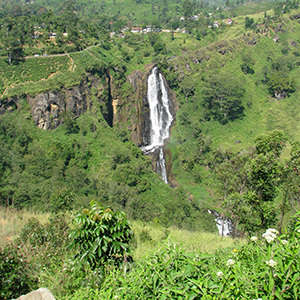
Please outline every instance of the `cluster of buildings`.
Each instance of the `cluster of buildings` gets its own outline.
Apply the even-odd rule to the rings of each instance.
[[[124,38],[125,36],[124,32],[129,31],[132,33],[140,33],[159,32],[164,32],[169,33],[173,30],[156,28],[154,27],[156,26],[148,25],[144,28],[140,27],[133,27],[129,28],[127,27],[122,29],[120,34],[119,32],[118,37]],[[216,27],[218,28],[219,27],[221,22],[216,20],[217,21],[214,21],[213,25],[208,25],[208,28]],[[225,25],[231,25],[234,21],[230,18],[227,19],[222,21]],[[186,29],[178,28],[174,31],[177,32],[186,33]],[[196,21],[200,18],[196,15],[191,17],[191,19]],[[110,35],[111,39],[116,33],[111,31]],[[186,20],[184,19],[186,18],[182,17],[180,19],[181,21]],[[212,13],[207,14],[211,17]]]

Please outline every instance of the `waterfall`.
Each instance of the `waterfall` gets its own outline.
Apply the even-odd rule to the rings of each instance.
[[[215,217],[215,219],[216,225],[218,229],[219,235],[226,237],[230,236],[232,232],[233,228],[232,222],[230,218],[224,217],[223,217],[217,212],[213,210],[209,210],[207,211]]]
[[[165,165],[165,161],[164,156],[163,149],[161,146],[159,154],[159,159],[157,163],[157,167],[158,173],[160,173],[164,182],[167,183],[168,183],[167,174]]]
[[[165,165],[164,152],[163,150],[164,140],[169,137],[169,132],[173,119],[172,115],[169,108],[169,101],[167,89],[166,89],[162,75],[158,72],[158,70],[155,66],[152,71],[148,78],[148,84],[147,99],[149,104],[150,116],[150,134],[148,144],[141,148],[146,155],[154,151],[159,148],[159,156],[157,164],[157,171],[161,174],[164,181],[166,184],[168,182],[167,177],[167,173]]]

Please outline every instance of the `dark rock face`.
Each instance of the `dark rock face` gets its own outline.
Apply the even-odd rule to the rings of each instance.
[[[283,99],[287,97],[287,95],[285,91],[281,91],[283,92],[275,92],[274,97],[275,95],[275,98],[279,100]]]
[[[155,65],[146,66],[146,72],[138,71],[133,72],[126,78],[132,87],[132,93],[126,97],[114,93],[113,108],[114,106],[114,124],[115,124],[121,127],[127,124],[126,129],[130,131],[131,139],[137,146],[141,147],[150,144],[150,133],[151,127],[149,103],[147,98],[148,84],[148,77],[151,73],[152,69]],[[167,82],[163,76],[164,83],[168,93],[169,101],[169,108],[174,120],[175,120],[175,116],[178,109],[178,103],[174,92],[169,87]],[[172,156],[171,151],[164,149],[165,155],[167,174],[168,172],[168,180],[171,186],[176,186],[177,184],[171,171],[172,167]],[[152,168],[156,173],[157,169],[157,163],[159,155],[159,149],[156,150],[148,155],[152,162]],[[166,139],[165,146],[168,142]]]
[[[119,94],[115,86],[112,89],[113,99],[112,101],[114,113],[114,124],[121,127],[126,125],[126,129],[130,131],[131,140],[138,146],[140,147],[147,144],[150,134],[150,113],[149,104],[147,98],[148,82],[147,84],[148,77],[154,65],[147,65],[145,72],[135,70],[127,77],[127,81],[132,85],[132,92],[125,97]],[[178,106],[175,94],[169,87],[165,79],[164,78],[165,85],[169,95],[170,102],[172,106],[171,114],[175,116]]]
[[[93,104],[92,97],[97,100],[101,107],[103,116],[109,125],[112,126],[113,113],[112,108],[112,98],[110,94],[110,85],[109,72],[104,74],[105,80],[87,73],[85,77],[83,77],[79,84],[69,88],[63,88],[59,91],[55,90],[49,91],[32,96],[28,95],[16,96],[0,101],[0,115],[13,110],[18,107],[20,98],[26,99],[31,108],[31,113],[36,125],[40,128],[45,130],[54,129],[64,122],[64,116],[67,112],[72,118],[77,118],[87,110],[92,108]]]
[[[278,42],[279,38],[279,36],[277,35],[273,37],[273,40],[275,43]]]
[[[49,129],[55,128],[61,123],[61,119],[58,118],[66,108],[63,92],[57,92],[53,91],[51,92],[43,93],[39,94],[34,97],[27,96],[29,97],[27,99],[30,106],[31,106],[31,110],[32,116],[35,122],[35,125],[42,129],[48,130]]]
[[[83,78],[79,84],[70,88],[64,88],[59,91],[50,91],[38,94],[33,97],[28,95],[27,100],[31,108],[32,117],[39,128],[47,130],[56,128],[63,123],[63,113],[65,112],[70,113],[74,119],[92,107],[91,96],[95,96],[100,103],[105,103],[106,107],[105,112],[110,111],[111,103],[109,100],[102,96],[102,91],[108,87],[100,84],[100,79],[89,74]],[[104,118],[106,118],[109,125],[109,116],[103,112]]]
[[[132,123],[131,132],[131,137],[137,146],[144,146],[150,144],[150,132],[151,128],[150,113],[149,105],[147,97],[147,93],[148,89],[147,84],[148,77],[152,69],[150,67],[147,73],[138,72],[138,71],[133,72],[128,79],[132,85],[134,92],[133,99],[137,99],[133,104],[136,113],[130,115]],[[169,87],[167,82],[163,76],[164,83],[168,93],[169,99],[169,106],[170,112],[174,119],[178,108],[177,100],[175,94]]]
[[[11,112],[12,111],[18,107],[18,100],[22,97],[20,96],[15,96],[10,98],[9,98],[5,100],[1,100],[0,103],[0,115],[3,115],[7,110],[7,112]]]

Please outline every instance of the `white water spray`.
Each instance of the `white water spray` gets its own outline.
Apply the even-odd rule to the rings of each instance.
[[[163,78],[160,72],[157,77],[158,70],[155,66],[152,71],[148,78],[148,88],[147,97],[149,105],[150,111],[150,120],[151,124],[150,135],[150,144],[145,146],[141,148],[146,154],[154,151],[160,147],[158,166],[157,170],[158,169],[165,183],[168,183],[163,148],[165,138],[169,138],[169,132],[173,119],[172,115],[169,108],[169,100],[167,90],[165,86]]]
[[[219,235],[226,237],[230,236],[233,228],[232,222],[229,218],[223,217],[218,213],[215,211],[208,210],[208,212],[214,216],[215,218],[216,225],[218,229]]]
[[[158,163],[157,161],[158,168],[156,169],[160,170],[160,173],[164,182],[167,183],[168,183],[167,174],[165,163],[163,148],[161,146],[160,150]]]

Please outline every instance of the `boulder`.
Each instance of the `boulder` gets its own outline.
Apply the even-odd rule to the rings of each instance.
[[[273,40],[275,43],[278,42],[279,38],[280,37],[276,35],[276,36],[273,37]]]
[[[31,292],[25,295],[20,296],[17,300],[55,300],[55,299],[51,292],[46,288],[38,288],[40,289]]]

